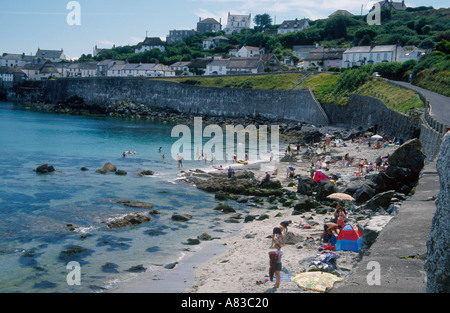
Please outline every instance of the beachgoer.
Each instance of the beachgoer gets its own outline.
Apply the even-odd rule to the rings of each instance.
[[[285,228],[281,225],[278,226],[274,227],[273,229],[272,242],[271,246],[273,246],[275,239],[276,236],[277,240],[279,239],[280,237],[284,246],[285,244],[284,237],[282,233],[284,229]]]
[[[314,166],[313,162],[311,165],[310,172],[310,177],[313,178],[314,178],[315,172],[316,171],[314,167]]]
[[[178,168],[182,168],[183,167],[182,162],[182,157],[178,152],[177,154]]]
[[[229,165],[228,174],[228,178],[229,178],[233,177],[235,173],[234,169],[230,166]]]
[[[320,237],[320,242],[322,242],[323,237],[326,235],[328,235],[328,243],[329,245],[331,241],[331,237],[333,234],[334,233],[337,237],[338,233],[338,229],[341,229],[342,227],[342,226],[335,223],[328,222],[330,223],[324,223],[324,230],[321,236]]]
[[[329,168],[329,164],[331,163],[331,156],[329,155],[328,154],[325,158],[326,168]]]
[[[126,153],[125,150],[122,154],[122,157],[125,158],[126,157]]]
[[[284,221],[279,224],[284,227],[284,233],[286,234],[288,231],[288,227],[291,223],[292,225],[292,220],[287,220],[289,221]]]
[[[266,182],[270,181],[270,173],[268,172],[264,173],[266,174],[264,178],[261,180],[260,185],[261,185]]]
[[[379,171],[382,164],[382,160],[381,155],[376,159],[376,170]]]
[[[295,168],[291,166],[287,166],[286,170],[287,170],[286,178],[290,178],[288,177],[292,178],[294,176],[295,172]]]
[[[275,245],[276,249],[277,249],[276,253],[278,257],[276,269],[275,276],[276,274],[276,282],[274,286],[276,288],[278,288],[280,285],[280,281],[281,279],[280,274],[282,267],[282,257],[283,253],[281,250],[281,244],[277,242]]]
[[[300,152],[300,142],[297,142],[297,154],[301,153]]]
[[[159,153],[161,153],[162,149],[162,147],[159,148]]]

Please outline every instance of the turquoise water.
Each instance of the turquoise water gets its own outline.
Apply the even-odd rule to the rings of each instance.
[[[169,157],[163,159],[162,154],[170,155],[170,149],[176,138],[171,137],[172,125],[149,121],[71,116],[37,112],[7,103],[0,103],[0,292],[84,292],[101,291],[107,289],[132,275],[126,270],[141,263],[147,270],[160,269],[162,265],[177,261],[185,255],[187,238],[195,238],[204,232],[214,236],[236,230],[238,226],[221,222],[224,218],[212,209],[218,204],[213,195],[202,192],[187,184],[175,182],[180,173],[176,161]],[[125,207],[112,199],[150,202],[161,214],[152,217],[151,222],[136,227],[119,230],[107,230],[104,222],[131,212],[148,211]],[[66,279],[71,271],[66,267],[70,259],[61,258],[61,252],[77,245],[86,251],[75,260],[81,265],[81,285],[69,286]],[[103,175],[95,172],[108,161],[129,173],[125,176],[111,174]],[[44,163],[52,164],[58,172],[48,175],[38,175],[32,170]],[[173,213],[192,214],[193,220],[184,223],[171,221]],[[152,170],[157,172],[153,177],[141,177],[137,175],[141,170]],[[185,161],[184,168],[192,168],[201,166],[198,161]],[[139,153],[122,158],[122,151],[135,151]],[[102,269],[107,262],[114,263],[114,268]],[[70,231],[68,224],[76,226],[76,231]],[[89,171],[81,171],[80,167],[87,167]]]

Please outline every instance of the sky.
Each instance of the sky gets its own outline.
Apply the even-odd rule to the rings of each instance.
[[[84,54],[92,54],[95,46],[99,48],[110,48],[114,46],[136,45],[147,37],[159,37],[164,41],[170,30],[178,30],[195,29],[199,19],[214,18],[222,23],[224,29],[226,25],[228,12],[232,14],[251,14],[252,20],[256,14],[270,14],[274,24],[280,24],[285,20],[307,18],[314,20],[326,17],[338,9],[344,9],[356,15],[360,14],[363,7],[363,14],[367,14],[371,1],[363,0],[198,0],[80,0],[76,1],[66,0],[2,0],[0,8],[0,19],[2,23],[0,30],[0,53],[23,53],[34,56],[38,48],[46,50],[63,50],[68,59],[75,59]],[[449,7],[448,0],[406,0],[407,6],[433,6],[435,9]]]

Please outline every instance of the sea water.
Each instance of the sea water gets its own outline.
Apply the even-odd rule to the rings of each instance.
[[[186,244],[188,238],[195,238],[205,232],[215,238],[238,231],[238,224],[223,223],[224,216],[212,209],[218,204],[213,195],[200,191],[194,186],[176,181],[180,174],[176,161],[170,155],[170,150],[176,138],[171,137],[172,125],[160,121],[114,118],[61,115],[34,111],[4,101],[0,107],[0,292],[89,292],[104,291],[132,277],[139,280],[139,275],[128,271],[132,266],[142,265],[146,272],[162,268],[167,264],[179,261],[196,248]],[[153,209],[159,211],[160,215],[153,215],[150,222],[118,230],[107,229],[106,222],[130,213],[146,212],[150,210],[131,208],[117,203],[116,199],[153,203]],[[128,172],[125,176],[96,173],[107,161]],[[44,175],[38,174],[32,170],[44,163],[54,166],[57,172]],[[193,218],[187,222],[176,222],[171,219],[173,214],[190,214]],[[75,261],[80,265],[78,278],[73,284],[73,267],[68,266],[69,261]],[[203,162],[187,161],[183,164],[185,169],[201,167]],[[143,170],[155,170],[155,175],[142,177],[137,174]],[[68,257],[65,253],[78,246],[82,252]],[[137,153],[122,156],[123,152],[129,150]],[[80,171],[85,166],[88,171]]]

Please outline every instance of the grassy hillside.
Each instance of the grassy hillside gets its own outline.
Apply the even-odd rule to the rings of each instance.
[[[347,77],[328,73],[323,73],[313,76],[302,84],[312,88],[319,102],[324,103],[330,103],[340,105],[346,105],[351,94],[357,94],[379,98],[390,108],[403,113],[407,110],[418,108],[423,108],[424,104],[418,95],[413,91],[395,86],[380,78],[367,75],[362,78],[358,78],[354,76],[362,76],[361,72],[355,75],[347,75],[348,79],[352,82],[360,80],[359,86],[352,85],[354,91],[347,88],[342,88],[346,85],[344,81]]]
[[[237,88],[250,88],[263,89],[286,90],[297,90],[301,88],[300,80],[304,78],[305,74],[296,72],[294,73],[254,76],[240,76],[218,77],[205,77],[183,78],[172,80],[180,83],[196,85],[208,87]]]

